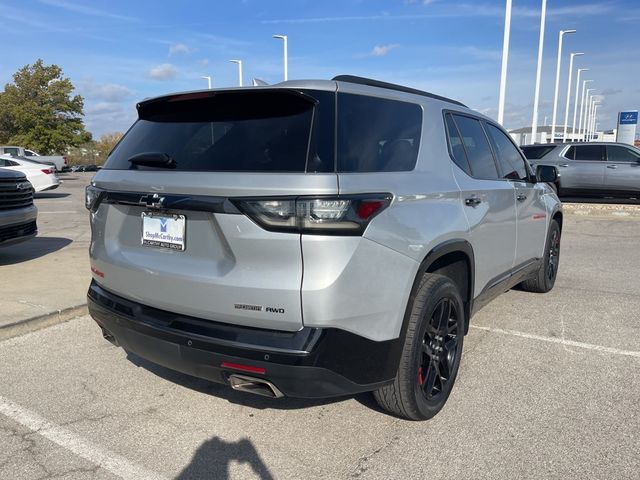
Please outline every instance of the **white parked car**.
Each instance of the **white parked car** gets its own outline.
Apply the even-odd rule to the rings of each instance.
[[[58,172],[62,171],[68,166],[67,157],[58,155],[54,156],[43,156],[32,150],[26,149],[24,147],[14,146],[0,146],[0,155],[10,155],[14,157],[26,157],[33,162],[43,164],[53,164]]]
[[[53,166],[48,166],[28,160],[7,155],[0,155],[0,167],[24,173],[36,192],[55,189],[61,184]]]

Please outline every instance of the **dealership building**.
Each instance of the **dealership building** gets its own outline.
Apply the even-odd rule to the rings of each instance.
[[[536,143],[546,143],[563,142],[564,134],[564,125],[558,125],[555,129],[555,138],[551,140],[552,126],[538,126],[535,142],[532,136],[532,130],[531,126],[517,129],[509,130],[510,135],[518,145],[524,145]],[[617,129],[610,130],[598,131],[594,132],[590,140],[593,141],[607,141],[616,142]],[[585,132],[581,135],[578,129],[574,132],[572,127],[567,127],[567,142],[583,141]]]

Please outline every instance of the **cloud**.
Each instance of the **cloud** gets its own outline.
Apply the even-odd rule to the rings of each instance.
[[[106,11],[83,5],[73,3],[63,0],[40,0],[41,3],[54,7],[86,15],[112,19],[130,22],[138,21],[138,19],[133,17],[111,13]]]
[[[113,83],[96,83],[90,78],[80,84],[78,89],[82,95],[83,95],[94,100],[106,102],[122,102],[132,95],[133,92],[126,86]]]
[[[94,138],[99,138],[102,134],[117,131],[125,132],[136,119],[136,111],[134,105],[123,105],[118,103],[108,102],[101,102],[87,106],[85,110],[85,125],[87,130],[91,132]]]
[[[181,54],[188,54],[192,51],[191,50],[188,46],[182,43],[178,43],[170,46],[169,49],[168,56],[171,57]]]
[[[378,45],[374,46],[374,47],[370,53],[371,56],[379,57],[387,55],[392,50],[399,47],[399,44],[388,44],[386,45]]]
[[[94,116],[99,115],[111,114],[121,112],[123,107],[119,104],[111,102],[100,102],[91,106],[86,109],[86,114]]]
[[[177,70],[175,66],[169,63],[165,63],[152,68],[148,70],[147,75],[151,78],[157,80],[169,80],[175,78],[177,74]]]
[[[498,50],[494,50],[486,47],[482,48],[471,45],[468,46],[440,48],[441,51],[445,50],[450,51],[454,54],[463,56],[463,58],[471,58],[480,60],[495,61],[499,61],[502,57],[502,52]]]
[[[403,14],[399,15],[383,14],[348,16],[307,17],[261,20],[262,24],[296,24],[319,23],[365,21],[398,21],[441,18],[472,17],[504,17],[505,11],[504,6],[471,3],[457,4],[454,9],[450,8],[444,9],[435,9],[427,14]],[[609,3],[601,3],[597,4],[581,4],[547,9],[547,15],[553,17],[565,16],[570,17],[597,16],[613,12],[613,6]],[[540,12],[539,8],[520,7],[513,7],[512,14],[516,17],[540,17]],[[427,0],[428,4],[433,4],[434,0]]]
[[[415,4],[420,3],[423,5],[430,5],[434,3],[439,0],[405,0],[405,4]]]
[[[615,95],[623,92],[622,91],[621,89],[614,89],[610,88],[602,91],[602,95]]]

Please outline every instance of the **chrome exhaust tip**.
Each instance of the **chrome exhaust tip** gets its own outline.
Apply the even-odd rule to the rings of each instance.
[[[103,338],[111,343],[118,348],[119,344],[113,335],[107,330],[103,327],[100,327],[102,331]]]
[[[255,394],[272,398],[280,398],[285,396],[274,384],[266,380],[237,374],[230,374],[228,379],[232,388],[236,390]]]

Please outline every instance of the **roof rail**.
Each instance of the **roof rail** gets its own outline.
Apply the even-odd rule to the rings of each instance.
[[[467,108],[467,106],[460,102],[449,98],[433,94],[428,92],[399,85],[362,77],[350,75],[338,75],[331,80],[338,81],[369,86],[394,90],[417,95],[425,96],[434,99],[454,104]]]

